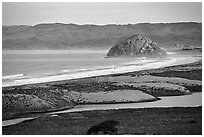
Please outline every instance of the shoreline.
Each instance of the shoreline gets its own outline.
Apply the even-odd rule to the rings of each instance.
[[[164,62],[164,60],[156,62],[149,63],[139,66],[135,65],[129,66],[124,66],[116,68],[105,69],[101,70],[97,70],[84,72],[80,72],[72,74],[67,74],[50,76],[38,78],[23,79],[17,80],[10,82],[6,82],[2,83],[2,88],[7,87],[12,87],[24,85],[39,84],[54,82],[77,79],[94,77],[101,76],[112,75],[117,74],[121,74],[126,73],[139,71],[144,70],[155,69],[160,68],[173,66],[187,64],[195,62],[201,59],[200,58],[200,57],[173,57],[169,58],[166,58]]]

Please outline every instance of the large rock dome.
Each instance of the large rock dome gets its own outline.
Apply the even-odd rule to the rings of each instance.
[[[145,36],[141,34],[135,34],[120,42],[115,45],[111,48],[107,54],[108,57],[121,56],[121,55],[138,56],[159,56],[166,55],[166,52],[159,47],[158,47],[156,43],[151,40],[150,38]]]

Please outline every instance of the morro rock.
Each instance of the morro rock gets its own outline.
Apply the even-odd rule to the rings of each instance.
[[[156,43],[151,40],[150,38],[145,36],[141,34],[135,34],[120,42],[116,44],[111,48],[107,54],[108,57],[121,56],[121,55],[138,56],[146,56],[144,57],[151,56],[158,56],[167,55],[167,53],[159,47],[158,47]]]

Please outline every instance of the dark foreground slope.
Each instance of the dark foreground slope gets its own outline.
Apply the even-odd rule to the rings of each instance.
[[[3,127],[2,130],[3,135],[85,135],[89,128],[90,127],[97,124],[107,120],[117,120],[122,124],[116,128],[118,128],[118,134],[122,135],[126,134],[137,135],[202,135],[202,107],[198,107],[192,108],[185,107],[183,108],[156,108],[132,109],[110,110],[105,110],[89,111],[60,114],[56,116],[49,116],[51,115],[44,116],[34,120],[24,122],[13,126]]]
[[[5,49],[59,49],[82,48],[109,49],[119,40],[127,36],[130,36],[136,33],[146,34],[149,37],[161,47],[166,48],[172,48],[175,44],[179,44],[191,46],[202,46],[202,23],[196,23],[192,22],[184,23],[186,22],[180,23],[159,23],[155,24],[147,23],[134,24],[122,25],[116,25],[114,24],[101,26],[95,25],[88,25],[66,24],[59,23],[51,24],[40,24],[33,26],[2,26],[2,48]]]

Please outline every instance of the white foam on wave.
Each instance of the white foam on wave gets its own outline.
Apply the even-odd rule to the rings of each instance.
[[[168,55],[173,55],[177,53],[171,52],[167,52]]]
[[[146,59],[146,57],[142,57],[140,58],[136,58],[142,60]]]
[[[15,78],[22,77],[26,74],[14,74],[16,75],[3,76],[2,79],[10,79]]]
[[[85,69],[81,68],[83,69],[78,69],[75,71],[87,71],[89,69]]]
[[[85,71],[96,71],[96,70],[105,70],[105,69],[112,69],[116,67],[114,65],[111,65],[111,66],[100,66],[100,67],[93,67],[88,69],[86,68],[86,69],[85,68],[77,69],[73,71],[72,72],[85,72]],[[71,71],[70,72],[71,72]]]
[[[62,72],[70,72],[70,70],[62,70]]]

